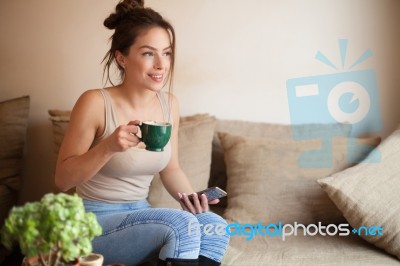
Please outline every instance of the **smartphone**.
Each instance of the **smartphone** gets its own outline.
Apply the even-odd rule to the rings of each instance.
[[[199,197],[203,194],[206,194],[208,201],[212,201],[212,200],[221,198],[227,196],[227,192],[226,192],[218,187],[211,187],[204,190],[197,192],[195,193],[197,193]],[[188,195],[188,197],[191,201],[193,196],[193,195]]]

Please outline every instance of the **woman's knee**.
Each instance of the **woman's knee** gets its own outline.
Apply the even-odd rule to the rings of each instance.
[[[200,249],[201,240],[201,235],[196,231],[199,227],[199,223],[195,216],[188,212],[176,210],[170,210],[170,211],[163,221],[163,223],[169,227],[169,233],[165,237],[165,242],[160,252],[159,257],[160,259],[164,260],[167,258],[173,258],[194,259],[198,257]]]
[[[220,216],[212,212],[208,212],[196,215],[202,228],[202,235],[201,242],[200,255],[211,259],[220,262],[222,259],[227,249],[229,242],[230,237],[226,230],[227,228],[227,222]]]
[[[187,229],[189,224],[192,224],[196,226],[199,224],[197,217],[193,214],[189,212],[181,210],[169,209],[166,213],[163,219],[164,222],[173,226],[176,228],[182,229],[184,226],[187,231]]]
[[[222,241],[221,243],[226,243],[226,245],[228,244],[229,240],[229,235],[226,230],[228,225],[225,219],[218,215],[214,213],[210,212],[205,212],[207,213],[196,214],[196,218],[197,218],[199,222],[199,226],[202,237],[202,241],[206,240],[211,239]]]
[[[196,214],[196,217],[199,222],[200,226],[204,226],[206,224],[211,224],[215,226],[218,226],[226,228],[227,224],[226,220],[219,215],[212,212],[206,212],[204,213]]]

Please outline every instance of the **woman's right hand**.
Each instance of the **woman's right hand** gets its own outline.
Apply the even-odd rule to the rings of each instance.
[[[106,140],[108,146],[111,151],[116,152],[121,152],[125,151],[130,148],[133,147],[137,146],[141,141],[136,135],[138,133],[139,129],[138,125],[140,125],[140,121],[136,120],[128,123],[128,125],[121,125],[115,129],[115,130]]]

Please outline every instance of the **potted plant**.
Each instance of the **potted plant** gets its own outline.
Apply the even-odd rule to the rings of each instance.
[[[37,202],[27,203],[22,206],[13,208],[10,212],[1,231],[1,238],[2,242],[7,248],[11,248],[15,242],[18,242],[22,253],[25,257],[24,261],[30,261],[30,265],[56,266],[69,264],[62,264],[66,262],[76,261],[79,257],[89,255],[92,251],[91,240],[102,233],[102,229],[98,223],[95,214],[85,211],[82,200],[79,196],[61,193],[57,194],[50,193],[43,196],[41,200]],[[35,261],[32,265],[31,261]]]

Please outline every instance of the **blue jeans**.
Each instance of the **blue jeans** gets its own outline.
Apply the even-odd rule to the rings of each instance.
[[[220,262],[225,254],[229,241],[229,234],[204,232],[203,227],[209,224],[208,228],[226,227],[227,223],[223,218],[211,212],[192,214],[186,211],[176,209],[152,208],[146,200],[130,203],[112,203],[84,200],[86,211],[95,213],[103,231],[102,235],[97,237],[93,241],[93,251],[104,256],[104,264],[121,263],[131,266],[159,258],[163,260],[167,258],[196,259],[201,255]]]

